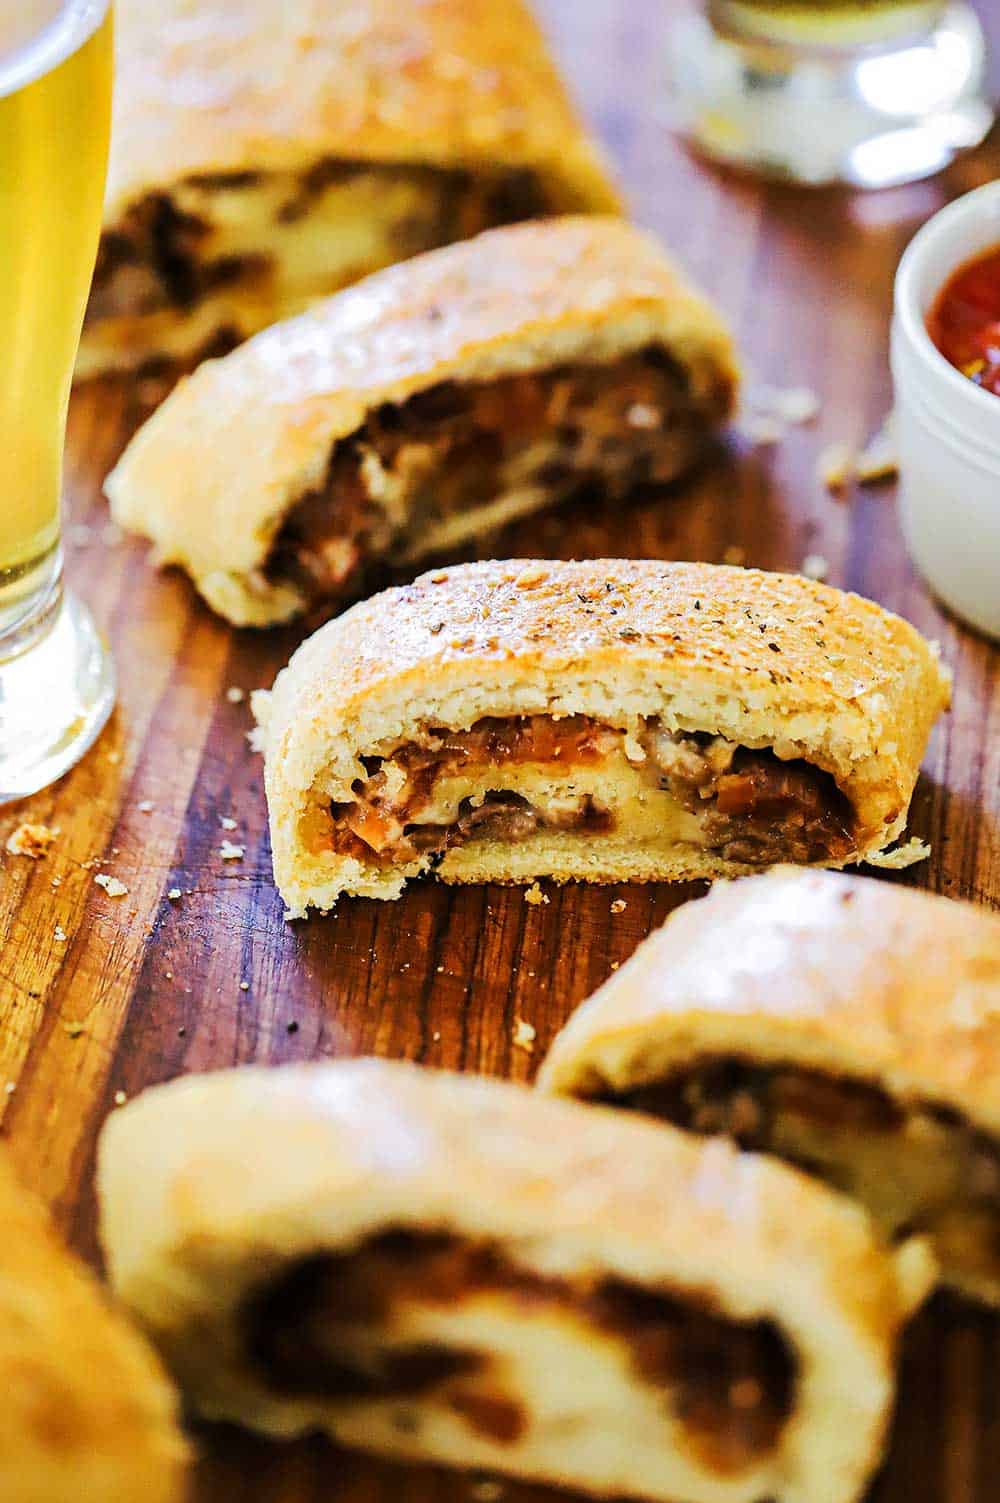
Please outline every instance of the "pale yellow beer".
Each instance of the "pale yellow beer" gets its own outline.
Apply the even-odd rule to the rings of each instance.
[[[765,36],[777,35],[791,43],[835,46],[884,41],[907,32],[917,34],[931,26],[944,7],[944,0],[714,0],[722,19],[744,31]]]
[[[0,0],[0,427],[2,491],[0,495],[0,612],[32,587],[31,581],[58,545],[63,445],[72,372],[98,244],[110,128],[112,57],[112,19],[109,0]]]

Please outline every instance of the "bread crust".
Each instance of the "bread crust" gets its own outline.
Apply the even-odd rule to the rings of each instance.
[[[498,177],[528,173],[550,213],[620,213],[621,202],[602,153],[583,127],[526,0],[187,0],[132,0],[116,14],[115,118],[103,222],[111,233],[127,225],[131,211],[190,185],[249,174],[289,186],[332,163],[405,173],[434,171]],[[331,259],[326,284],[291,288],[259,280],[208,289],[196,304],[90,320],[82,333],[78,378],[134,368],[152,357],[190,368],[222,333],[235,343],[392,258],[392,245],[375,251],[364,240],[366,217],[362,208],[355,255]],[[441,239],[462,237],[461,219],[441,226]],[[378,213],[368,208],[370,232],[379,227]],[[319,224],[315,236],[332,233],[329,224]]]
[[[539,1086],[547,1092],[587,1096],[647,1085],[706,1054],[743,1054],[754,1063],[795,1065],[876,1084],[901,1103],[931,1103],[955,1110],[988,1134],[1000,1134],[1000,917],[952,900],[868,878],[785,867],[741,882],[720,884],[705,899],[682,906],[576,1013],[558,1036],[540,1072]]]
[[[628,731],[647,716],[660,716],[668,729],[709,731],[750,747],[773,747],[780,758],[804,757],[831,774],[854,807],[858,829],[851,862],[881,850],[902,832],[928,732],[948,700],[949,682],[933,648],[911,625],[871,602],[799,576],[693,563],[622,560],[493,561],[439,570],[359,604],[303,643],[268,695],[255,696],[265,768],[275,876],[292,914],[331,906],[341,891],[392,898],[421,864],[377,872],[356,860],[308,850],[301,823],[318,801],[350,801],[362,755],[384,755],[425,723],[463,730],[484,716],[583,714]],[[703,852],[650,859],[648,872],[640,870],[644,854],[596,840],[564,870],[555,865],[573,849],[553,838],[546,855],[554,875],[601,880],[737,875],[744,869]],[[504,852],[483,853],[481,868],[469,870],[469,851],[447,855],[438,874],[460,880],[523,879],[530,874],[493,868]]]
[[[188,1452],[179,1429],[176,1396],[146,1342],[109,1305],[89,1273],[61,1246],[42,1208],[18,1183],[5,1155],[0,1156],[0,1382],[0,1497],[11,1503],[181,1503]]]
[[[738,1320],[773,1319],[800,1356],[802,1374],[794,1415],[762,1475],[756,1468],[717,1494],[734,1503],[772,1493],[786,1503],[841,1503],[859,1493],[879,1454],[893,1386],[892,1362],[900,1325],[918,1290],[850,1203],[777,1164],[610,1111],[553,1101],[510,1084],[427,1071],[407,1064],[369,1060],[267,1070],[251,1068],[186,1079],[149,1091],[108,1120],[98,1152],[102,1234],[114,1287],[155,1339],[196,1404],[208,1415],[233,1417],[276,1435],[350,1425],[342,1406],[305,1396],[278,1397],[247,1358],[238,1318],[247,1296],[299,1258],[351,1248],[386,1227],[442,1230],[509,1249],[520,1267],[569,1277],[608,1274],[648,1287],[707,1296],[722,1315]],[[588,1485],[573,1468],[573,1446],[560,1446],[542,1476]],[[498,1450],[496,1465],[533,1474],[531,1440]],[[421,1443],[398,1439],[398,1450],[419,1456]],[[436,1458],[468,1465],[472,1452]],[[646,1495],[644,1477],[630,1477],[630,1489]]]
[[[285,0],[131,0],[117,15],[115,119],[105,210],[105,222],[113,225],[129,205],[190,175],[297,169],[326,158],[453,167],[524,167],[536,170],[561,210],[616,210],[619,202],[600,153],[585,134],[536,22],[522,0]]]
[[[388,268],[295,319],[274,326],[221,360],[206,363],[174,392],[132,441],[105,485],[118,523],[153,540],[160,561],[184,566],[211,605],[235,624],[264,625],[299,612],[304,603],[294,591],[248,577],[263,564],[284,518],[295,502],[323,485],[333,445],[362,426],[368,412],[446,381],[476,382],[573,361],[604,363],[651,344],[663,346],[686,371],[696,396],[715,399],[721,422],[731,406],[738,376],[731,338],[712,306],[693,289],[651,236],[615,218],[577,216],[499,229]]]

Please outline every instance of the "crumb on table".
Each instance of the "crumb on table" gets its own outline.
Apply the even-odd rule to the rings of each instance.
[[[59,829],[40,823],[23,822],[13,831],[6,842],[6,849],[9,854],[23,856],[37,861],[46,855],[60,833]]]
[[[518,1048],[529,1054],[533,1052],[536,1035],[536,1030],[532,1025],[522,1018],[516,1018],[513,1039],[514,1047]]]

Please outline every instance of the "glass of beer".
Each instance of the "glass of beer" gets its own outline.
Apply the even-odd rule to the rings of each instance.
[[[735,167],[810,185],[842,182],[864,187],[885,187],[931,175],[984,138],[994,119],[986,84],[986,45],[976,14],[966,0],[702,0],[672,28],[670,58],[670,91],[673,122],[702,153]]]
[[[78,760],[106,722],[115,697],[111,660],[88,611],[63,588],[60,525],[63,452],[72,373],[98,245],[109,141],[113,63],[111,0],[0,0],[0,329],[5,328],[0,357],[0,417],[3,488],[0,498],[0,804],[24,796],[50,783]]]

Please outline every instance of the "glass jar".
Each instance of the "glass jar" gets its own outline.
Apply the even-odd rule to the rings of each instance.
[[[670,87],[673,122],[706,155],[736,167],[807,184],[842,182],[864,187],[883,187],[928,176],[983,139],[994,119],[986,90],[986,45],[975,11],[962,0],[706,0],[676,23],[671,36]]]

